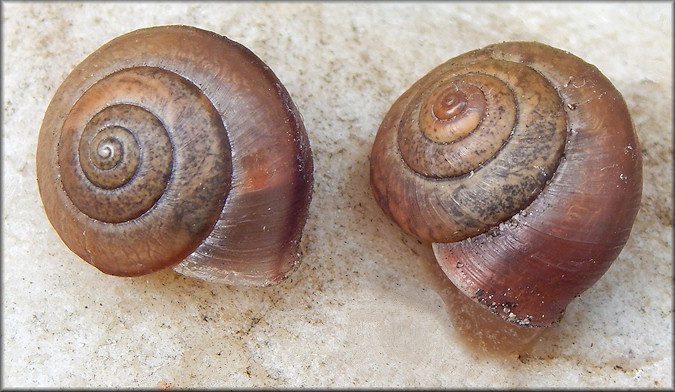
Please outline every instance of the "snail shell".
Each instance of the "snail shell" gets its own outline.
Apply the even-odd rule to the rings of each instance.
[[[282,280],[300,261],[299,243],[308,212],[313,180],[311,150],[301,117],[284,86],[264,63],[245,47],[217,34],[186,26],[165,26],[138,30],[113,39],[82,61],[59,87],[45,114],[39,136],[37,151],[37,181],[47,216],[64,243],[76,254],[108,275],[137,276],[171,266],[181,273],[211,281],[237,284],[268,285]]]
[[[395,102],[382,122],[373,145],[371,161],[371,184],[377,201],[388,216],[420,240],[433,243],[434,255],[447,276],[462,292],[508,320],[521,325],[547,326],[560,320],[567,304],[601,277],[626,244],[641,201],[642,169],[640,148],[626,104],[618,91],[596,68],[569,53],[539,43],[507,42],[472,51],[445,62],[418,81]]]

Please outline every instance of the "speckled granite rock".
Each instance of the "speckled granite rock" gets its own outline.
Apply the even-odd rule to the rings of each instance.
[[[389,4],[255,3],[3,4],[3,343],[2,384],[6,387],[489,387],[672,387],[672,17],[670,4],[567,4],[397,3]],[[165,24],[189,24],[222,34],[247,46],[270,66],[289,91],[304,118],[314,155],[316,187],[304,238],[305,261],[288,280],[277,286],[260,289],[214,285],[181,276],[170,270],[134,279],[105,276],[73,255],[58,238],[44,215],[35,180],[35,149],[42,116],[56,88],[76,64],[109,39],[139,28]],[[436,265],[430,249],[405,234],[384,216],[372,197],[367,177],[370,146],[385,111],[406,88],[436,65],[466,51],[504,40],[536,40],[570,51],[597,66],[625,96],[642,144],[644,161],[643,205],[626,248],[601,281],[570,305],[560,325],[546,330],[519,329],[497,322],[458,293]]]

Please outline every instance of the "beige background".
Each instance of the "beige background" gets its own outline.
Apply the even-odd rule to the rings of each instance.
[[[139,386],[144,387],[414,387],[672,387],[672,17],[670,4],[582,3],[336,3],[151,3],[141,4],[3,3],[3,145],[2,384],[7,387]],[[94,50],[116,36],[145,26],[186,23],[211,30],[244,44],[266,62],[286,86],[303,115],[313,151],[316,182],[304,239],[306,254],[302,266],[282,285],[261,289],[222,286],[185,278],[169,270],[138,278],[106,277],[68,251],[45,218],[35,182],[35,149],[41,118],[54,92],[72,68]],[[457,292],[436,265],[430,250],[390,223],[373,200],[367,179],[370,146],[385,111],[406,88],[436,65],[463,52],[504,40],[536,40],[567,50],[598,66],[623,94],[629,106],[644,150],[644,201],[627,247],[603,278],[569,306],[563,321],[553,329],[521,331],[493,322]]]

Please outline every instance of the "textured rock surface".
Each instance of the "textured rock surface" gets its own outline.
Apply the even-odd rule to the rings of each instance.
[[[7,387],[323,387],[672,387],[672,17],[670,4],[485,4],[475,3],[388,4],[256,3],[3,4],[3,147],[2,384]],[[53,231],[42,209],[35,182],[35,149],[42,116],[56,88],[78,62],[111,38],[145,26],[186,23],[222,34],[247,46],[270,66],[289,91],[304,118],[315,159],[315,192],[304,237],[305,261],[289,279],[276,287],[257,289],[208,284],[167,270],[140,278],[119,278],[103,275],[70,252]],[[466,51],[504,40],[535,40],[570,51],[598,67],[625,96],[642,144],[644,161],[644,200],[628,245],[601,281],[571,304],[559,326],[544,330],[519,329],[497,322],[458,293],[436,265],[430,248],[406,235],[384,216],[371,195],[368,180],[369,149],[384,113],[405,89],[436,65]]]

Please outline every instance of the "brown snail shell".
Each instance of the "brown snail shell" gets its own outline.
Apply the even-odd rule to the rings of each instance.
[[[547,326],[560,320],[568,303],[592,285],[604,274],[626,243],[640,204],[642,185],[641,152],[628,109],[619,91],[593,66],[567,52],[536,42],[505,42],[460,55],[433,69],[400,97],[385,116],[374,141],[371,160],[371,185],[379,205],[398,225],[421,240],[433,243],[434,255],[447,276],[460,290],[505,319],[521,325]]]
[[[220,35],[188,26],[165,26],[137,30],[111,40],[81,62],[59,87],[44,116],[37,147],[37,181],[47,216],[67,247],[106,274],[137,277],[172,265],[177,272],[211,281],[252,285],[270,285],[283,279],[300,261],[299,243],[308,212],[313,180],[311,151],[301,116],[281,82],[260,59],[245,47]]]

